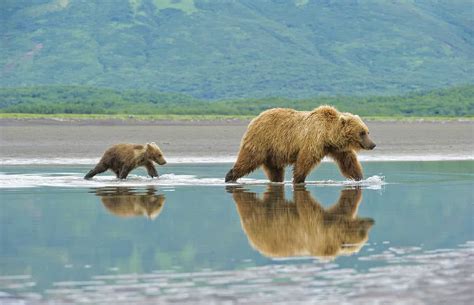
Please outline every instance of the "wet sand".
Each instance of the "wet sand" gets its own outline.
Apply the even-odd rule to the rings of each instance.
[[[125,142],[136,143],[156,142],[163,150],[167,157],[221,158],[226,157],[230,159],[236,156],[241,138],[247,127],[248,121],[231,120],[215,121],[151,121],[147,122],[133,121],[84,121],[26,120],[0,119],[0,159],[33,158],[99,158],[105,149],[112,144]],[[361,153],[362,159],[369,160],[403,159],[407,157],[418,160],[443,159],[474,159],[474,121],[424,122],[392,122],[368,121],[373,140],[377,143],[377,148],[373,151]]]

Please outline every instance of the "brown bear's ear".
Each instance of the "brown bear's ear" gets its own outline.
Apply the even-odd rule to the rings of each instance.
[[[342,115],[339,119],[340,122],[342,126],[345,126],[347,122],[347,119],[343,116]]]

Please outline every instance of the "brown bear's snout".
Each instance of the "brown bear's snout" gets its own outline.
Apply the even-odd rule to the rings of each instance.
[[[365,149],[369,150],[373,150],[376,146],[376,145],[368,136],[364,136],[363,138],[362,136],[361,146]]]
[[[160,165],[165,165],[167,163],[166,160],[161,160],[157,163]]]

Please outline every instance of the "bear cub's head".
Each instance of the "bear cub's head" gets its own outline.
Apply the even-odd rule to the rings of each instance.
[[[346,135],[347,144],[353,149],[357,151],[362,149],[367,150],[373,150],[377,145],[370,139],[369,134],[369,130],[365,123],[362,121],[358,115],[354,115],[350,113],[343,113],[340,118],[340,122],[343,130],[342,134]]]
[[[164,165],[167,163],[160,148],[156,145],[157,144],[153,142],[151,143],[147,143],[146,146],[146,155],[148,159],[153,161],[159,164],[160,165]]]

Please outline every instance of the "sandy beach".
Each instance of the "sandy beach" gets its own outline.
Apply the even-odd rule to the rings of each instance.
[[[106,148],[112,144],[125,142],[136,143],[156,142],[163,150],[169,161],[190,160],[204,161],[221,160],[232,161],[236,156],[241,138],[247,127],[248,121],[231,120],[215,121],[103,121],[84,120],[78,121],[32,120],[0,119],[0,161],[5,164],[15,164],[15,160],[37,159],[44,160],[56,158],[91,160],[97,160]],[[374,151],[360,153],[361,159],[366,161],[383,160],[433,160],[474,159],[474,121],[466,121],[426,122],[428,121],[392,122],[371,121],[367,122],[377,147]]]

